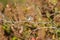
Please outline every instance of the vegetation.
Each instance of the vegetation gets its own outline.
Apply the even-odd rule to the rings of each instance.
[[[0,31],[1,29],[0,34],[0,40],[60,40],[60,1],[58,0],[0,0]]]

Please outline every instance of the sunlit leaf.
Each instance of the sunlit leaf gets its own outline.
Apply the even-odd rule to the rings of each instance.
[[[14,36],[12,39],[13,40],[17,40],[17,37]]]
[[[54,5],[56,5],[58,0],[48,0]]]
[[[46,16],[49,18],[50,18],[50,14],[47,10],[46,12]]]

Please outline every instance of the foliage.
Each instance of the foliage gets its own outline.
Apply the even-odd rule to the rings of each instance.
[[[20,40],[20,39],[14,36],[13,35],[12,40]]]
[[[7,24],[3,24],[3,29],[5,32],[6,33],[9,35],[10,35],[12,31],[8,25]]]

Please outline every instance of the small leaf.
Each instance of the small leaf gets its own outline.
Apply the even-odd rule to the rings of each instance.
[[[4,31],[5,30],[7,29],[7,25],[5,23],[3,26]]]
[[[13,36],[12,40],[16,40],[18,38],[14,37]]]
[[[54,5],[56,5],[58,0],[48,0]]]
[[[50,17],[50,15],[48,11],[46,11],[46,15],[49,19]]]

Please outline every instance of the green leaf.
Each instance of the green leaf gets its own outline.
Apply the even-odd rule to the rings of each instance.
[[[11,32],[11,30],[7,24],[3,24],[3,30],[7,32],[9,35]]]
[[[17,40],[17,37],[13,37],[12,40]]]
[[[6,30],[7,30],[7,27],[9,27],[5,24],[3,24],[3,29]]]

